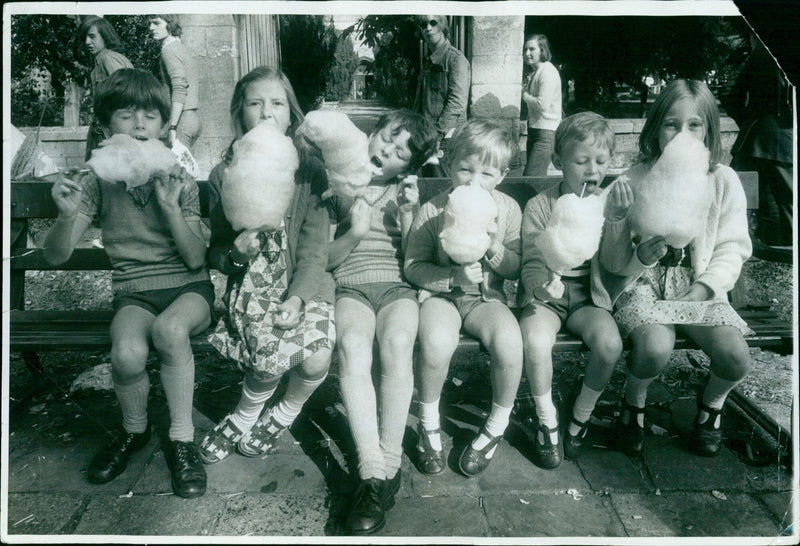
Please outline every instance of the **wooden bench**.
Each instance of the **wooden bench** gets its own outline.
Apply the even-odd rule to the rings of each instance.
[[[38,218],[54,218],[58,214],[50,194],[52,183],[34,180],[11,182],[11,215],[12,219],[10,273],[10,349],[21,353],[28,367],[34,371],[42,371],[37,352],[44,351],[104,351],[110,348],[109,326],[112,316],[112,311],[74,311],[24,310],[25,272],[39,270],[93,271],[110,269],[110,264],[104,250],[97,248],[78,248],[66,263],[56,266],[49,265],[43,258],[41,249],[27,248],[28,220]],[[734,305],[756,334],[745,338],[750,346],[768,348],[788,355],[793,350],[791,326],[778,319],[776,314],[763,304],[747,305],[738,286],[733,293]],[[556,181],[557,177],[509,177],[498,188],[516,199],[523,208],[528,199]],[[758,186],[757,173],[744,172],[739,174],[747,195],[749,209],[756,208],[758,201]],[[448,186],[448,179],[420,179],[420,195],[423,202]],[[571,335],[562,331],[554,349],[558,351],[585,350],[583,342]],[[212,350],[204,334],[192,338],[193,349],[200,352]],[[207,218],[208,188],[207,182],[199,182],[203,216]],[[464,334],[459,347],[466,349],[480,349],[479,341]],[[688,339],[678,338],[676,348],[694,347]]]

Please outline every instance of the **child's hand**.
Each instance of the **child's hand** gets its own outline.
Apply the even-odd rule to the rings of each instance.
[[[349,232],[352,236],[360,240],[364,238],[368,235],[370,228],[372,211],[371,207],[367,201],[359,197],[354,202],[350,210],[350,220],[351,226]]]
[[[483,269],[480,263],[476,262],[474,263],[461,265],[453,268],[451,274],[451,286],[465,286],[479,284],[483,279]]]
[[[180,205],[179,201],[181,192],[184,186],[186,181],[183,175],[184,170],[181,167],[177,166],[168,172],[161,171],[153,175],[156,197],[159,205],[165,213],[176,213],[180,212]]]
[[[419,204],[419,196],[418,179],[417,175],[408,175],[403,179],[398,197],[399,211],[402,214],[413,213]]]
[[[680,301],[706,301],[713,295],[711,289],[707,286],[701,283],[693,283],[682,293],[673,299]]]
[[[78,168],[71,168],[65,170],[59,174],[51,190],[51,194],[59,212],[59,216],[67,217],[71,217],[76,214],[82,199],[83,186],[75,179],[70,177],[77,175]]]
[[[277,309],[273,318],[273,324],[279,328],[284,329],[289,329],[294,327],[300,322],[302,301],[298,296],[292,296],[285,301],[277,306]]]
[[[605,217],[610,221],[619,221],[624,219],[633,203],[633,193],[626,177],[620,177],[613,183],[613,187],[609,191],[609,195],[606,204],[605,211]]]
[[[666,242],[664,238],[660,236],[656,236],[643,243],[639,244],[636,250],[638,258],[644,265],[648,266],[655,265],[659,260],[665,256],[668,250]]]
[[[261,245],[259,240],[257,231],[244,231],[238,235],[234,241],[234,247],[237,252],[247,257],[248,261],[257,255],[260,250]]]

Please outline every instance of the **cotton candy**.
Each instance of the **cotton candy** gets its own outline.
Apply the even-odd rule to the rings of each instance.
[[[468,264],[476,262],[484,256],[491,243],[491,234],[497,230],[496,220],[498,213],[497,205],[489,192],[477,185],[459,186],[450,193],[445,210],[445,224],[440,236],[443,249],[454,262],[460,264]]]
[[[294,176],[299,164],[297,152],[291,140],[271,124],[262,122],[249,131],[240,139],[233,144],[233,157],[229,165],[224,169],[221,200],[225,216],[235,230],[270,231],[279,228],[282,220],[291,203],[295,191]]]
[[[702,141],[682,131],[668,143],[662,154],[644,178],[632,186],[634,202],[628,214],[632,229],[645,241],[655,236],[664,236],[668,245],[677,248],[685,247],[702,232],[707,219],[713,194],[713,189],[707,175],[709,168],[709,152]]]
[[[559,299],[563,294],[563,285],[560,280],[560,276],[563,272],[576,268],[595,255],[599,247],[604,221],[604,209],[608,194],[608,189],[600,194],[592,194],[582,198],[574,193],[565,194],[557,199],[553,207],[547,228],[536,238],[535,244],[540,251],[545,264],[553,273],[553,278],[546,289],[552,298]]]
[[[328,110],[315,110],[307,114],[304,121],[297,129],[297,136],[307,139],[320,149],[328,178],[329,188],[322,197],[333,195],[345,197],[357,197],[363,194],[364,189],[369,183],[374,175],[382,172],[370,161],[369,150],[369,140],[366,134],[357,128],[344,113]]]
[[[124,181],[128,190],[147,183],[153,175],[159,172],[169,172],[177,163],[177,157],[157,139],[139,140],[126,135],[118,133],[101,142],[99,147],[93,150],[87,165],[101,179],[112,182]]]

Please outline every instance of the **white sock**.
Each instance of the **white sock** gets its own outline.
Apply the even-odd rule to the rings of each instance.
[[[402,443],[408,418],[411,399],[413,394],[413,374],[407,374],[381,375],[378,393],[379,397],[379,441],[384,461],[384,467],[387,479],[393,478],[401,465],[402,459]]]
[[[601,395],[603,391],[596,391],[590,388],[584,383],[583,383],[579,394],[575,402],[573,409],[573,416],[575,420],[582,423],[588,421],[596,405],[597,401]],[[573,436],[579,433],[580,427],[573,422],[570,422],[568,429],[569,434]]]
[[[711,372],[709,375],[709,379],[702,396],[702,400],[705,405],[713,409],[721,409],[729,393],[741,380],[733,381],[723,379]],[[698,422],[703,423],[708,419],[709,415],[706,411],[701,410],[698,416]],[[717,422],[713,423],[716,429],[719,425],[720,416],[717,416]]]
[[[278,423],[286,427],[290,426],[299,414],[303,406],[319,385],[323,383],[327,376],[327,373],[318,379],[310,380],[306,379],[301,376],[293,369],[290,373],[289,380],[286,392],[282,398],[273,409],[272,415]]]
[[[114,382],[114,388],[121,410],[123,418],[123,427],[126,432],[131,433],[142,433],[146,431],[148,423],[147,409],[150,384],[148,375],[145,371],[134,383],[127,385],[122,385],[118,383]]]
[[[440,397],[433,402],[427,403],[419,402],[420,414],[420,421],[422,428],[426,431],[436,430],[440,428],[440,416],[439,411]],[[438,451],[442,449],[441,436],[439,433],[426,435],[433,449]]]
[[[161,380],[169,408],[170,418],[169,437],[171,441],[190,442],[194,441],[194,430],[192,416],[195,371],[192,351],[187,338],[185,351],[173,360],[168,361],[162,357]]]
[[[494,437],[502,436],[508,425],[512,408],[499,406],[497,403],[493,403],[491,411],[484,427],[487,433]],[[477,438],[473,441],[472,446],[476,449],[482,449],[490,442],[490,438],[483,434],[479,434]],[[487,458],[492,457],[498,445],[495,445],[486,455]]]
[[[245,376],[242,389],[242,395],[236,408],[230,417],[231,422],[243,433],[248,433],[257,420],[267,400],[271,398],[275,391],[280,381],[281,376],[275,376],[268,379],[257,379],[252,375],[249,374]]]
[[[558,429],[557,410],[552,400],[552,390],[548,390],[546,394],[539,396],[533,395],[536,407],[536,414],[539,420],[540,424],[544,424],[549,429]],[[551,441],[554,445],[558,443],[558,432],[550,432]],[[544,440],[542,433],[538,433],[538,441],[543,444]]]
[[[637,378],[628,372],[626,386],[626,402],[630,405],[640,408],[646,407],[647,390],[649,385],[657,376],[644,379]],[[644,414],[640,412],[637,416],[637,421],[640,427],[644,427]]]

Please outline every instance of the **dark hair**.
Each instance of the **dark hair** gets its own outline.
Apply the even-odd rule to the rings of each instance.
[[[432,123],[425,117],[420,114],[407,109],[392,110],[381,116],[372,132],[374,134],[389,126],[393,127],[391,134],[395,135],[404,130],[408,131],[410,136],[408,142],[411,157],[409,161],[409,168],[411,172],[416,172],[436,151],[438,140],[438,135]]]
[[[134,68],[123,68],[116,71],[98,85],[94,102],[94,114],[102,126],[108,127],[112,114],[117,110],[132,107],[158,110],[164,123],[169,119],[171,103],[167,88],[159,82],[152,73],[146,70]]]
[[[547,62],[551,61],[552,57],[552,52],[551,47],[547,38],[544,34],[530,34],[525,37],[523,44],[523,48],[526,43],[532,40],[536,40],[541,51],[541,62]]]
[[[167,24],[167,30],[172,36],[181,37],[182,31],[179,21],[179,15],[175,14],[152,14],[147,16],[148,19],[160,18],[164,20]]]
[[[262,80],[273,80],[281,83],[286,93],[290,111],[290,125],[287,134],[293,138],[297,127],[304,121],[304,115],[297,99],[291,83],[286,75],[279,69],[268,66],[259,66],[249,72],[236,83],[232,96],[229,109],[234,137],[234,142],[243,136],[247,131],[243,124],[242,113],[244,100],[247,87],[254,82]],[[227,162],[232,158],[233,150],[231,144],[222,156]]]
[[[586,111],[571,115],[561,121],[555,133],[554,153],[560,155],[563,151],[567,141],[574,140],[582,142],[590,138],[607,147],[610,154],[614,154],[615,146],[615,133],[605,118],[594,112]]]
[[[659,146],[658,135],[664,118],[673,104],[684,98],[690,98],[694,100],[698,110],[703,119],[706,131],[704,143],[710,152],[709,163],[709,168],[713,169],[721,160],[722,154],[719,113],[715,98],[704,81],[697,80],[677,79],[668,84],[658,96],[650,109],[645,123],[639,138],[640,161],[645,162],[653,161],[661,155],[662,151]]]
[[[125,50],[120,37],[108,20],[98,16],[86,16],[82,21],[77,31],[74,46],[77,50],[83,46],[87,35],[92,26],[95,26],[103,40],[106,48],[122,54],[124,54]]]

